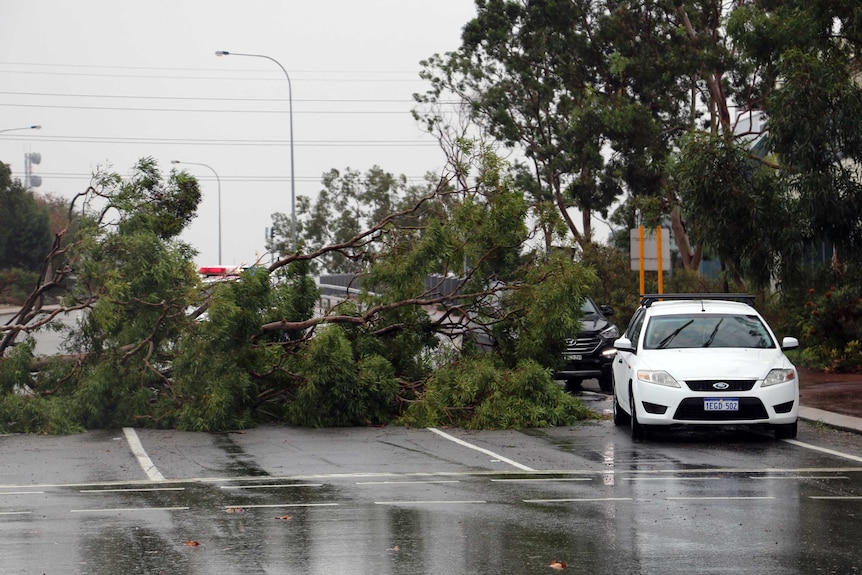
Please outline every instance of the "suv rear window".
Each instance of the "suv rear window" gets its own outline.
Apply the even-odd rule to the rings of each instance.
[[[699,313],[695,314],[664,315],[652,317],[647,325],[644,341],[644,349],[669,349],[710,347],[719,348],[775,348],[775,343],[766,327],[759,317],[754,315],[717,314]]]

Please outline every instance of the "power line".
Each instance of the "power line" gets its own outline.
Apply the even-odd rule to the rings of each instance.
[[[39,136],[38,138],[28,137],[25,141],[32,142],[96,143],[129,144],[162,144],[185,145],[240,146],[282,146],[289,145],[290,140],[229,139],[158,138],[90,137],[86,136]],[[294,145],[309,147],[363,147],[367,146],[376,147],[417,147],[438,146],[438,141],[400,140],[295,140]],[[20,136],[7,136],[3,135],[0,140],[25,140]]]
[[[22,92],[0,91],[0,95],[35,97],[89,98],[98,99],[134,99],[168,101],[206,101],[229,102],[286,102],[287,98],[234,98],[212,97],[170,96],[146,96],[124,95],[92,94],[71,94],[36,92]],[[314,103],[416,103],[411,99],[355,99],[351,98],[343,99],[309,99],[295,98],[293,102]]]
[[[110,111],[138,111],[196,113],[229,113],[252,114],[281,114],[288,113],[288,110],[253,110],[219,109],[170,108],[117,107],[99,106],[62,105],[0,103],[0,107],[18,107],[48,109],[64,109]],[[294,114],[350,114],[354,115],[379,114],[409,114],[407,110],[385,110],[381,111],[369,110],[296,110]]]
[[[46,72],[30,70],[24,70],[3,71],[4,74],[17,74],[43,76],[81,77],[141,79],[151,80],[156,79],[185,80],[242,81],[246,82],[259,81],[272,82],[281,80],[273,77],[264,78],[248,77],[236,77],[223,75],[215,76],[184,76],[162,75],[126,74],[106,73],[102,74],[96,73],[62,72]],[[372,77],[354,78],[318,78],[298,76],[297,80],[307,84],[318,82],[322,83],[365,82],[377,84],[386,83],[414,83],[421,80],[417,74],[412,78],[376,78]]]

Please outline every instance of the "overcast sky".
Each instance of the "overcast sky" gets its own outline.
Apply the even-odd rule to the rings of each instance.
[[[274,212],[290,213],[290,168],[288,82],[277,65],[263,58],[214,56],[216,50],[266,55],[278,61],[290,74],[293,106],[296,195],[316,196],[324,171],[349,167],[363,172],[375,165],[416,180],[443,167],[443,158],[433,139],[420,130],[410,115],[412,94],[429,88],[418,76],[422,59],[459,48],[461,29],[476,14],[473,0],[147,0],[0,0],[0,130],[39,124],[43,129],[0,133],[0,160],[12,166],[13,176],[24,180],[24,155],[30,152],[42,155],[32,172],[42,177],[40,190],[69,198],[87,188],[92,172],[102,165],[126,175],[139,158],[152,156],[168,174],[173,159],[207,165],[179,166],[198,177],[204,196],[197,218],[183,237],[199,251],[198,264],[211,265],[218,260],[218,173],[221,192],[222,264],[248,264],[264,253],[264,234]]]

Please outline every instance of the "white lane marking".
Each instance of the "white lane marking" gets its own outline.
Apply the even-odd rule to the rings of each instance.
[[[28,515],[33,513],[30,511],[10,511],[8,512],[0,512],[0,516],[23,515]]]
[[[417,480],[415,481],[408,480],[404,481],[376,481],[356,482],[356,485],[382,485],[405,484],[430,484],[453,483],[459,483],[461,480]]]
[[[273,484],[251,485],[229,486],[220,486],[220,489],[226,490],[237,489],[246,489],[283,488],[315,487],[320,487],[324,484],[318,483],[309,483],[305,484]]]
[[[810,479],[823,480],[848,480],[849,476],[816,476],[795,475],[791,476],[750,476],[749,479],[756,479],[779,480],[785,479],[794,480]]]
[[[141,467],[151,481],[165,481],[164,477],[154,464],[144,449],[134,429],[126,426],[123,430],[133,454]]]
[[[42,491],[17,491],[15,492],[0,492],[0,496],[11,495],[22,495],[39,494],[43,494],[46,492]]]
[[[525,465],[519,463],[488,450],[469,443],[448,434],[436,428],[429,427],[428,430],[458,444],[480,452],[495,458],[503,462],[525,471],[535,471],[535,470]]]
[[[706,496],[696,497],[692,496],[690,497],[680,496],[674,497],[672,496],[665,499],[670,500],[678,501],[719,500],[773,500],[777,498],[773,496]]]
[[[339,506],[339,503],[286,503],[284,504],[266,504],[244,505],[237,505],[225,506],[225,509],[231,509],[239,507],[243,509],[260,508],[284,508],[288,507],[292,508],[305,507],[330,507]]]
[[[100,493],[123,492],[148,492],[171,491],[184,491],[185,487],[162,487],[158,488],[125,488],[103,489],[84,489],[78,491],[81,493]]]
[[[397,500],[393,501],[375,501],[375,505],[420,505],[424,504],[437,505],[474,504],[484,504],[488,501],[480,500],[402,500],[400,501]]]
[[[801,447],[825,453],[858,462],[862,462],[862,457],[851,455],[833,450],[809,444],[793,439],[784,439],[785,442]]]
[[[718,477],[676,477],[666,476],[664,477],[626,477],[620,478],[624,481],[709,481],[726,480],[726,478]]]
[[[544,482],[588,482],[594,479],[587,477],[585,478],[524,478],[502,479],[491,479],[490,482],[502,482],[521,483]]]
[[[547,499],[526,499],[521,501],[527,503],[556,503],[579,502],[610,502],[633,501],[633,498],[623,497],[617,498],[569,498]]]
[[[862,500],[862,496],[809,496],[810,499],[827,500]]]
[[[177,507],[143,507],[137,508],[133,507],[121,508],[102,508],[80,509],[71,509],[70,513],[100,513],[129,512],[152,511],[178,511],[189,510],[190,508],[186,506],[181,506]]]

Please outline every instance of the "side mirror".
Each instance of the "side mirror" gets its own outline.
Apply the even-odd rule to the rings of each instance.
[[[614,315],[614,309],[609,305],[600,305],[600,310],[602,314],[608,317]]]
[[[634,353],[635,349],[630,339],[624,337],[617,339],[614,343],[614,348],[620,351],[624,351]]]
[[[791,337],[784,337],[781,344],[781,350],[784,351],[795,349],[799,347],[799,342],[797,338]]]

